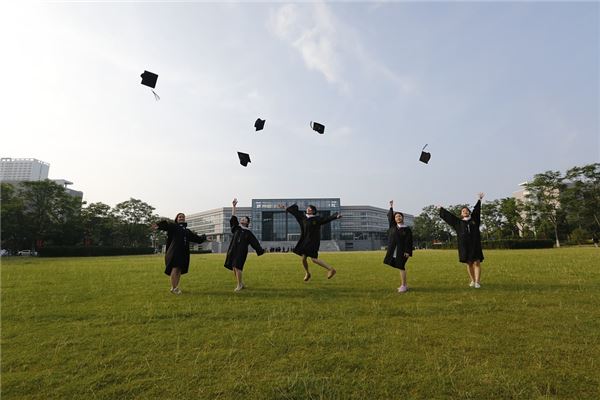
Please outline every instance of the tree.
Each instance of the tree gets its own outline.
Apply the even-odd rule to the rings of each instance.
[[[524,185],[527,191],[526,198],[530,201],[531,211],[536,222],[536,227],[543,232],[549,227],[553,230],[556,246],[560,247],[559,235],[558,228],[561,217],[560,212],[560,194],[564,187],[563,179],[558,171],[547,171],[547,172],[535,175],[533,181]]]
[[[101,202],[90,203],[87,207],[82,208],[82,222],[86,245],[107,246],[113,246],[114,234],[117,224],[110,206]]]
[[[155,220],[155,216],[153,212],[155,208],[144,202],[138,199],[130,198],[130,200],[117,204],[113,211],[114,216],[118,222],[118,227],[119,237],[123,245],[135,247],[142,246],[150,246],[150,237],[152,232],[150,226]]]
[[[23,182],[20,193],[23,199],[25,209],[24,214],[25,218],[24,223],[27,228],[26,235],[33,247],[37,247],[37,243],[46,241],[56,244],[74,244],[80,241],[82,236],[79,221],[81,205],[81,198],[70,196],[63,187],[50,180],[43,181]]]
[[[561,193],[560,200],[562,207],[565,212],[566,219],[570,227],[575,229],[579,229],[578,235],[582,235],[584,231],[589,233],[600,232],[600,163],[596,163],[580,167],[575,167],[568,170],[565,175],[565,187]]]
[[[1,248],[8,249],[14,252],[19,250],[31,243],[27,240],[26,233],[26,227],[24,223],[25,218],[24,213],[25,210],[23,200],[18,194],[17,188],[10,184],[6,183],[1,183],[1,201],[0,205],[1,211],[0,215],[1,225],[1,233],[2,243]]]
[[[444,223],[439,216],[439,211],[437,207],[433,205],[430,205],[425,207],[419,215],[414,218],[413,234],[415,242],[421,246],[430,244],[434,241],[448,241],[451,237],[451,236]]]

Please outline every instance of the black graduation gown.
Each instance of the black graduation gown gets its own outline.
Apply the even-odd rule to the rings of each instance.
[[[165,259],[165,274],[170,276],[172,268],[176,267],[180,269],[182,274],[186,274],[189,269],[190,252],[189,247],[189,242],[201,243],[206,241],[206,235],[198,235],[187,229],[187,223],[178,224],[165,221],[160,221],[157,225],[159,229],[167,232],[166,250]]]
[[[464,263],[484,260],[481,244],[480,228],[480,217],[481,201],[478,200],[471,214],[471,218],[467,221],[462,220],[443,208],[440,208],[440,217],[456,231],[457,235],[458,245],[459,261]]]
[[[249,244],[255,250],[258,256],[260,256],[266,252],[260,245],[256,237],[249,229],[245,229],[240,226],[236,216],[232,216],[230,220],[230,224],[233,235],[231,242],[228,249],[224,266],[231,271],[234,267],[242,271],[247,257]]]
[[[286,211],[293,215],[301,226],[301,235],[299,240],[293,251],[295,253],[299,255],[305,255],[312,258],[318,258],[318,253],[320,245],[320,241],[321,225],[329,223],[337,218],[337,213],[324,218],[317,216],[309,218],[303,213],[299,211],[298,206],[295,204],[286,209]]]
[[[413,248],[413,238],[411,229],[407,227],[398,228],[394,218],[394,213],[393,208],[389,209],[388,216],[389,227],[388,232],[388,242],[387,251],[384,259],[384,263],[395,268],[403,270],[408,259],[407,257],[404,257],[404,252],[412,256]],[[394,257],[394,252],[397,255]]]

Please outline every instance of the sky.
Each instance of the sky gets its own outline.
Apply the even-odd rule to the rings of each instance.
[[[0,157],[36,158],[50,164],[50,177],[72,180],[72,188],[84,192],[84,201],[115,204],[135,197],[149,203],[162,216],[197,212],[230,205],[235,196],[242,206],[250,206],[253,198],[341,197],[341,205],[368,205],[386,208],[393,198],[397,209],[416,215],[427,205],[473,203],[480,191],[490,200],[509,196],[537,173],[600,162],[600,6],[598,2],[258,2],[53,2],[21,4],[15,0],[0,4],[0,35],[2,46],[0,113]],[[158,74],[157,101],[149,88],[140,84],[144,69]],[[252,161],[245,169],[237,160],[237,151],[250,153]],[[417,161],[424,144],[432,156],[428,165]],[[310,120],[326,125],[324,136],[310,130]],[[266,119],[265,130],[256,133],[253,126],[257,117]]]

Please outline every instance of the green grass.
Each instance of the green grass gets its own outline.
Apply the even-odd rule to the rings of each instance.
[[[1,307],[2,399],[418,399],[600,399],[600,250],[592,247],[543,250],[487,251],[483,269],[482,290],[470,289],[465,267],[457,261],[456,251],[417,251],[407,265],[410,292],[398,295],[399,272],[381,264],[383,252],[325,253],[321,256],[339,270],[335,278],[327,281],[324,269],[312,265],[313,279],[305,284],[299,257],[289,254],[250,255],[245,270],[246,291],[234,293],[234,276],[222,266],[224,255],[193,255],[189,274],[182,276],[183,296],[171,295],[161,256],[144,256],[64,259],[2,258]]]

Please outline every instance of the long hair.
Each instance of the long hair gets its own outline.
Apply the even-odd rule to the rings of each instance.
[[[184,215],[185,218],[185,214],[181,212],[179,214],[178,212],[174,220],[175,222],[176,223],[177,223],[177,219],[179,215]]]

